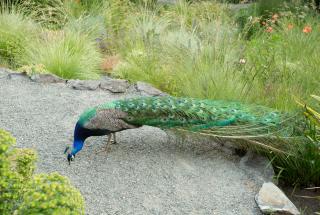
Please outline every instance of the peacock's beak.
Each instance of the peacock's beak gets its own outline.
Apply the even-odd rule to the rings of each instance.
[[[68,153],[67,158],[69,165],[72,163],[70,162],[74,160],[74,155],[71,154],[70,148],[71,147],[67,146],[64,152],[64,154]]]
[[[71,157],[68,156],[67,159],[70,166],[71,163]]]
[[[71,154],[68,154],[67,159],[70,166],[71,162],[72,161],[73,161],[75,156]]]

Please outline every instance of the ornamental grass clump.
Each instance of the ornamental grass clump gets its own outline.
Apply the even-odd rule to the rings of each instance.
[[[4,7],[0,9],[0,64],[8,66],[12,68],[16,68],[22,65],[21,59],[25,54],[27,50],[28,44],[36,37],[39,32],[39,26],[34,22],[30,19],[26,17],[21,13],[15,10],[9,10]]]
[[[47,71],[65,79],[99,79],[99,68],[101,61],[101,57],[96,44],[91,37],[83,33],[82,34],[71,31],[67,32],[63,31],[47,31],[43,33],[42,38],[32,43],[24,59],[25,64],[43,65]]]

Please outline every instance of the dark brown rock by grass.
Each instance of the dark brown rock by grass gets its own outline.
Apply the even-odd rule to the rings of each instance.
[[[100,86],[101,89],[111,91],[109,92],[116,93],[124,93],[128,89],[130,85],[129,85],[128,81],[119,79],[108,79],[106,80],[102,80]]]
[[[72,88],[72,89],[81,90],[95,90],[99,87],[100,83],[100,81],[94,80],[68,80],[67,82],[68,86]]]
[[[16,72],[14,73],[9,73],[7,77],[9,78],[7,79],[14,80],[29,80],[29,75],[28,77],[27,73],[23,72]]]
[[[167,95],[158,89],[149,84],[144,82],[138,81],[136,84],[136,88],[138,92],[139,92],[143,95],[160,96],[165,95]]]
[[[35,74],[31,76],[30,79],[35,82],[42,83],[66,83],[66,80],[63,79],[55,75],[51,74]]]

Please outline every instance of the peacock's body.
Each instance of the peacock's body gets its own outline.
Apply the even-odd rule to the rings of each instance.
[[[235,137],[239,136],[247,138],[273,136],[291,136],[294,126],[293,127],[294,116],[271,109],[263,106],[246,104],[238,102],[231,102],[215,100],[201,100],[189,98],[179,98],[167,96],[165,97],[143,97],[112,101],[88,109],[82,113],[76,125],[74,133],[74,142],[72,151],[69,153],[68,158],[73,157],[76,153],[82,149],[85,139],[90,136],[108,135],[122,130],[136,128],[145,125],[153,126],[165,129],[173,129],[194,132],[212,136],[227,137]]]

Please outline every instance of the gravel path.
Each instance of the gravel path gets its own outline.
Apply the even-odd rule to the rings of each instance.
[[[79,188],[86,201],[86,212],[91,215],[100,214],[193,214],[242,215],[260,214],[255,202],[254,197],[263,182],[242,168],[239,162],[240,157],[225,152],[217,145],[204,138],[195,138],[179,139],[158,129],[149,127],[124,131],[117,134],[119,144],[113,145],[111,153],[96,153],[106,142],[106,137],[93,137],[88,139],[84,148],[78,155],[72,165],[68,165],[63,151],[66,145],[71,144],[74,125],[79,115],[86,108],[104,102],[122,97],[135,96],[131,94],[112,94],[106,91],[83,91],[70,89],[63,84],[41,84],[32,82],[28,80],[9,80],[0,77],[0,127],[9,131],[17,138],[17,146],[22,147],[33,147],[38,151],[39,157],[37,172],[57,172],[69,177],[74,185]]]

